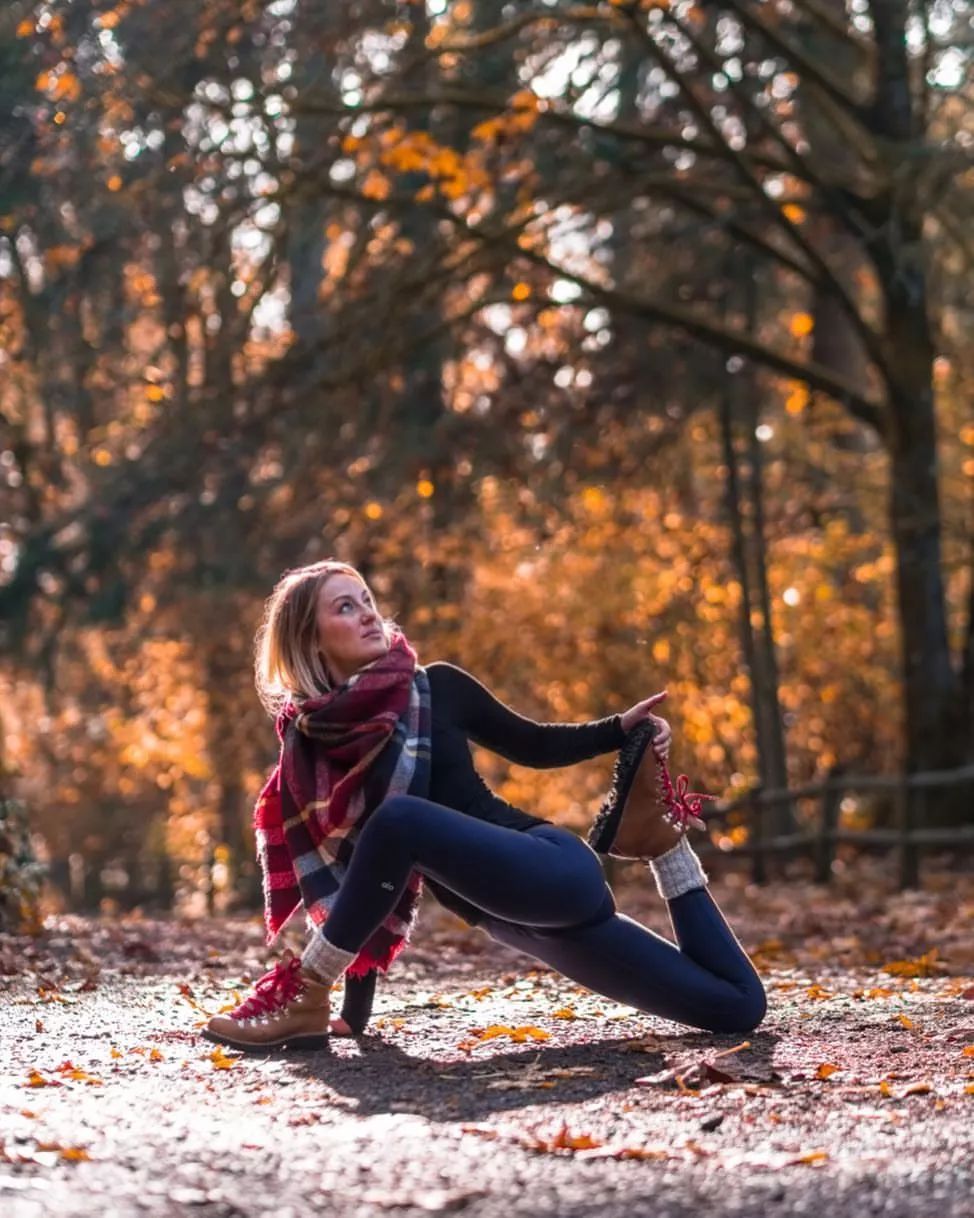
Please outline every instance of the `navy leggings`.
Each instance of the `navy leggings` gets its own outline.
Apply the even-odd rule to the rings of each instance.
[[[414,868],[484,912],[478,924],[497,941],[531,955],[594,992],[645,1012],[714,1032],[745,1033],[761,1022],[767,1006],[762,982],[707,889],[695,889],[667,902],[677,945],[617,912],[596,853],[570,832],[548,824],[521,831],[484,822],[428,800],[410,796],[392,796],[377,808],[362,832],[327,921],[327,940],[346,951],[357,951],[394,907]]]

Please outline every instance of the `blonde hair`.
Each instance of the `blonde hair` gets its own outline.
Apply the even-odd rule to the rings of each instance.
[[[332,679],[317,643],[317,609],[320,590],[329,578],[339,573],[355,577],[368,589],[368,584],[360,572],[350,565],[333,559],[325,560],[285,572],[267,600],[262,621],[255,638],[255,682],[259,698],[270,714],[275,715],[289,700],[297,703],[323,695],[332,689]],[[393,621],[382,619],[387,636]]]

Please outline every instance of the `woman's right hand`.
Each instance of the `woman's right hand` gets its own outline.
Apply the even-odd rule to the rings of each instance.
[[[344,1019],[340,1016],[333,1016],[330,1021],[330,1035],[340,1037],[346,1037],[354,1035],[351,1029]]]
[[[621,724],[624,731],[629,732],[639,723],[647,720],[653,722],[655,730],[651,744],[654,753],[663,761],[667,760],[672,738],[672,730],[667,720],[652,713],[652,708],[667,697],[665,690],[634,705],[621,716]]]

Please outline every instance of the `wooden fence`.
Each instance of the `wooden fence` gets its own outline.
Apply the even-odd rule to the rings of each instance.
[[[923,815],[928,791],[938,788],[974,785],[974,764],[957,769],[890,776],[855,775],[835,770],[824,781],[799,788],[771,790],[754,789],[734,800],[704,808],[707,821],[725,819],[740,809],[749,809],[747,842],[725,849],[711,842],[697,848],[702,855],[750,855],[754,883],[766,882],[768,856],[806,853],[813,859],[815,882],[826,883],[831,876],[836,847],[841,842],[868,848],[894,848],[898,856],[898,877],[900,888],[917,887],[920,879],[920,858],[923,850],[939,848],[954,851],[974,850],[974,790],[971,798],[972,823],[948,828],[925,827]],[[840,827],[840,807],[847,794],[870,792],[892,792],[895,824],[889,828],[856,829]],[[782,805],[793,808],[798,801],[811,799],[818,801],[817,823],[812,827],[784,835],[768,836],[769,812]]]
[[[693,847],[704,857],[750,857],[752,878],[757,883],[767,882],[769,857],[805,854],[812,859],[816,883],[828,883],[838,844],[846,843],[864,848],[894,849],[898,856],[898,877],[901,888],[919,886],[921,852],[938,848],[954,852],[974,849],[974,764],[960,769],[895,776],[854,775],[834,770],[824,781],[799,788],[776,790],[753,789],[733,801],[705,806],[704,816],[711,825],[746,810],[747,842],[726,847],[699,838]],[[252,858],[229,871],[215,850],[209,860],[182,861],[163,857],[126,865],[116,860],[88,860],[77,854],[68,859],[51,859],[46,869],[48,883],[61,892],[69,909],[96,909],[109,896],[124,908],[171,909],[181,886],[202,894],[211,914],[228,900],[239,906],[259,908],[260,890]],[[972,785],[972,823],[952,828],[931,828],[923,825],[926,794],[935,787]],[[847,794],[891,791],[895,818],[892,827],[856,829],[841,826],[841,804]],[[810,826],[786,835],[768,835],[768,826],[777,807],[811,800],[817,802],[816,814],[805,818]]]

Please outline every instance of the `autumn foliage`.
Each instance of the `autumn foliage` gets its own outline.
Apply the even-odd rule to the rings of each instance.
[[[264,597],[282,569],[332,553],[359,566],[425,657],[461,662],[519,710],[542,719],[575,720],[611,713],[665,686],[676,764],[698,787],[730,799],[759,782],[809,783],[840,765],[859,773],[944,768],[970,760],[973,667],[969,490],[974,469],[970,281],[967,0],[951,0],[922,39],[898,1],[865,14],[798,3],[561,3],[510,13],[480,2],[400,6],[186,0],[177,22],[161,0],[16,0],[0,13],[0,344],[0,579],[3,778],[25,802],[61,889],[93,904],[113,894],[131,904],[253,882],[248,808],[275,745],[250,685],[250,646]],[[501,795],[546,817],[581,827],[602,798],[609,760],[572,772],[536,773],[477,757]],[[887,800],[846,799],[841,823],[861,828],[891,816]],[[714,830],[727,849],[747,838],[744,822]],[[909,122],[890,101],[902,83]]]

